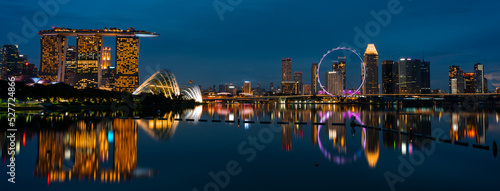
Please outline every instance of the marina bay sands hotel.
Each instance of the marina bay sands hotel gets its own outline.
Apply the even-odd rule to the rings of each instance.
[[[103,84],[103,71],[108,72],[102,62],[106,56],[110,59],[109,49],[105,49],[103,55],[103,37],[115,37],[116,41],[115,68],[110,72],[115,84],[110,88],[117,91],[133,92],[139,85],[139,71],[138,67],[139,47],[139,37],[157,37],[159,34],[143,31],[135,30],[135,28],[130,28],[123,30],[114,28],[94,29],[80,29],[54,28],[50,30],[43,30],[39,32],[41,44],[41,48],[40,71],[39,76],[44,80],[52,82],[67,82],[68,77],[67,60],[73,60],[76,64],[72,66],[74,70],[71,74],[73,78],[73,85],[77,88],[102,88]],[[68,37],[76,36],[76,50],[68,49]],[[68,54],[68,50],[74,51],[75,55],[72,57]]]

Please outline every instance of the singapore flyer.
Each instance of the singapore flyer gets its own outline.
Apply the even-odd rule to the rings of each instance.
[[[327,56],[332,53],[336,51],[343,50],[349,51],[353,53],[358,57],[362,64],[362,70],[364,73],[362,76],[362,80],[360,85],[356,90],[356,91],[349,92],[344,89],[343,90],[341,94],[341,96],[351,97],[359,93],[365,82],[366,74],[366,67],[362,57],[356,50],[346,47],[338,47],[330,50],[325,53],[321,59],[318,65],[317,70],[317,80],[319,84],[319,86],[323,91],[324,93],[333,97],[339,97],[336,95],[334,95],[325,89],[322,82],[320,78],[320,71],[321,65]]]

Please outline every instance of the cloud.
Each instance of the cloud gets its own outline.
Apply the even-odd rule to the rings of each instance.
[[[500,72],[495,72],[491,73],[485,74],[485,77],[489,80],[491,80],[500,81]]]

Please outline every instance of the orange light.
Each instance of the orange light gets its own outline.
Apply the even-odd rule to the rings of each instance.
[[[28,63],[25,63],[26,66],[28,66]]]

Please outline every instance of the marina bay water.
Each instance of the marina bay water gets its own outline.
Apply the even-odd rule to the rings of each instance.
[[[7,190],[123,190],[153,189],[172,190],[321,190],[334,189],[419,190],[423,188],[444,189],[454,188],[488,190],[496,189],[500,163],[493,146],[500,138],[500,114],[496,110],[476,108],[470,111],[453,108],[429,107],[408,108],[388,106],[317,104],[217,104],[213,103],[179,111],[135,112],[135,117],[122,117],[112,112],[92,111],[68,112],[27,111],[16,114],[16,184],[8,183],[9,174],[1,173],[1,187]],[[7,153],[10,141],[6,129],[2,128],[0,140],[2,164],[5,171],[9,161]],[[4,125],[8,119],[2,113],[0,120]]]

